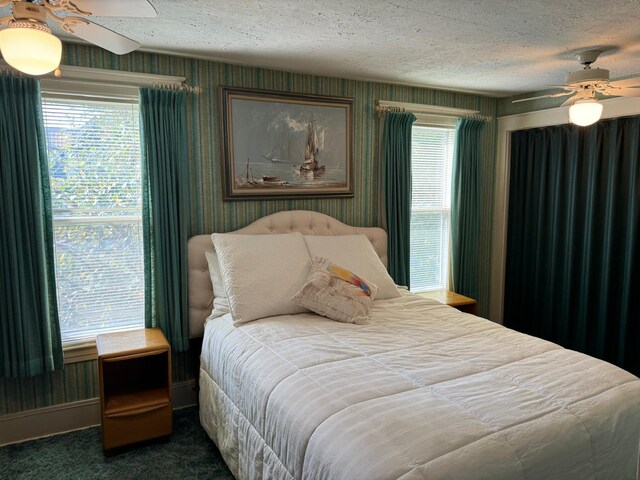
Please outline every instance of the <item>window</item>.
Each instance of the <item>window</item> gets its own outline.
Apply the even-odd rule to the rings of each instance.
[[[138,104],[122,103],[48,96],[42,100],[50,173],[56,265],[57,292],[62,338],[65,343],[93,338],[98,333],[144,327],[144,287],[141,203],[141,163]]]
[[[410,256],[410,267],[411,289],[415,292],[443,289],[447,289],[449,264],[449,235],[451,192],[451,178],[455,130],[454,126],[440,127],[415,125],[412,130],[412,194]]]

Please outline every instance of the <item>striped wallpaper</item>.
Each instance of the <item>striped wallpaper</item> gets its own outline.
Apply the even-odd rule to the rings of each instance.
[[[191,181],[191,212],[190,235],[237,229],[265,215],[283,210],[298,209],[315,210],[332,216],[348,224],[359,226],[378,226],[378,156],[376,150],[378,139],[378,121],[374,103],[379,99],[477,110],[492,118],[484,132],[481,187],[482,199],[482,229],[478,243],[480,250],[482,285],[478,300],[480,315],[487,315],[490,281],[491,223],[492,215],[492,188],[494,175],[496,99],[448,91],[308,75],[164,55],[139,52],[120,57],[97,48],[78,45],[65,45],[62,64],[78,66],[181,76],[185,76],[191,85],[204,87],[204,93],[188,97],[188,140]],[[217,89],[221,85],[350,97],[354,97],[354,199],[317,199],[223,202],[220,172],[220,145]],[[95,361],[67,365],[65,371],[26,380],[0,380],[0,415],[23,410],[97,396],[97,379]],[[174,380],[179,381],[192,377],[188,360],[175,359]]]

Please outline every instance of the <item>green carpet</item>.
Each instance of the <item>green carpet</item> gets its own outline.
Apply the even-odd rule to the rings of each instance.
[[[110,457],[103,456],[100,427],[96,427],[0,448],[0,478],[9,480],[46,479],[65,480],[106,479],[150,479],[159,480],[163,479],[232,480],[232,476],[215,446],[199,423],[197,407],[192,407],[174,411],[174,431],[168,442],[145,445]]]

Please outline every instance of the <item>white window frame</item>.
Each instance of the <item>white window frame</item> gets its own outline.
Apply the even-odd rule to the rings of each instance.
[[[135,225],[139,228],[140,236],[139,246],[142,246],[142,213],[141,208],[136,208],[128,214],[118,215],[109,214],[101,215],[94,215],[96,210],[89,208],[72,208],[73,215],[65,215],[65,210],[60,211],[53,209],[52,222],[54,229],[54,238],[57,237],[56,229],[60,227],[64,229],[76,225],[81,225],[89,229],[98,226],[127,226]],[[70,98],[67,94],[64,99],[59,96],[50,96],[45,93],[42,97],[43,103],[48,102],[66,105],[83,105],[89,110],[96,108],[124,108],[130,120],[134,117],[128,114],[138,115],[138,99],[133,99],[129,101],[119,100],[96,99],[86,96]],[[144,315],[140,315],[140,322],[133,326],[117,328],[113,323],[102,331],[92,328],[82,334],[80,330],[68,329],[63,333],[63,346],[68,345],[82,344],[95,338],[98,334],[114,331],[122,331],[142,327],[144,323]],[[60,295],[62,282],[57,282],[57,288],[58,310],[61,311],[61,306],[69,307],[66,302],[60,303],[62,299]],[[58,268],[58,245],[56,242],[55,246],[56,254],[56,279],[68,278],[68,276],[57,276],[63,274]],[[141,163],[140,139],[138,135],[138,159]],[[139,183],[140,189],[139,201],[142,201],[142,185]],[[142,262],[142,251],[136,261]],[[71,334],[71,338],[65,338],[64,333]],[[45,131],[48,123],[45,119]],[[106,210],[98,209],[105,214]],[[58,111],[56,106],[53,111]]]
[[[426,127],[446,129],[454,130],[458,118],[450,117],[442,117],[438,118],[434,116],[420,115],[421,116],[416,115],[417,119],[413,126],[414,127]],[[449,199],[449,207],[437,208],[421,208],[415,210],[411,207],[411,215],[416,212],[446,213],[449,223],[449,232],[450,234],[451,207],[450,209],[451,199]],[[447,253],[445,261],[446,271],[445,289],[448,289],[450,281],[450,253],[451,239],[449,234]],[[420,293],[435,290],[417,290],[412,287],[411,290],[415,293]],[[451,196],[451,188],[449,187],[449,193]]]
[[[419,104],[382,100],[378,100],[376,110],[381,114],[384,112],[409,112],[414,114],[416,118],[415,126],[450,127],[454,127],[459,119],[467,116],[480,114],[479,110],[472,110],[446,107],[424,104]],[[448,269],[447,290],[450,286],[450,269]],[[450,259],[451,238],[449,241],[449,252],[448,256]]]
[[[42,97],[52,100],[61,99],[104,101],[118,103],[138,103],[140,87],[151,87],[159,85],[172,87],[181,87],[185,81],[184,77],[158,75],[133,72],[123,72],[119,71],[70,66],[61,66],[62,76],[57,79],[52,73],[41,78],[40,83]],[[64,360],[65,364],[97,359],[97,353],[95,339],[63,344]]]

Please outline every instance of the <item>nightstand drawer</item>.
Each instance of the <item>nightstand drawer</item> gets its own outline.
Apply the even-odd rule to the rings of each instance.
[[[107,450],[139,442],[147,439],[167,436],[172,433],[172,406],[170,402],[165,404],[154,405],[103,415],[102,421],[103,431],[103,448]]]

